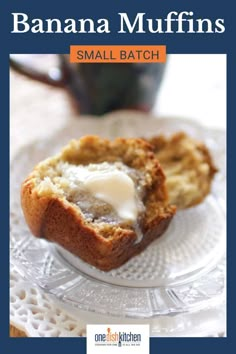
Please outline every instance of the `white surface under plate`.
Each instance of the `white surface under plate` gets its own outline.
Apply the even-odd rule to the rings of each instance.
[[[92,312],[94,316],[101,315],[117,318],[121,321],[135,319],[139,320],[152,319],[156,333],[163,333],[163,327],[166,335],[186,335],[186,325],[178,328],[177,333],[167,320],[157,326],[158,320],[172,316],[180,318],[187,317],[189,325],[199,311],[211,311],[215,307],[224,305],[225,295],[225,250],[226,246],[225,171],[225,132],[208,130],[193,122],[176,118],[166,118],[158,119],[148,118],[139,113],[125,112],[117,112],[102,119],[82,118],[69,120],[67,125],[60,131],[51,136],[48,140],[34,143],[24,148],[16,155],[11,167],[11,260],[16,270],[31,283],[39,286],[45,294],[53,295],[64,306],[78,310]],[[19,192],[21,183],[37,162],[57,152],[72,138],[76,138],[86,134],[98,134],[105,137],[128,136],[150,136],[163,133],[168,135],[181,129],[192,136],[204,141],[211,151],[219,171],[214,180],[212,192],[201,205],[177,213],[165,234],[153,243],[139,255],[133,258],[121,267],[109,272],[103,272],[91,266],[59,247],[32,236],[25,223],[21,210]],[[213,324],[212,333],[226,330],[219,315]],[[202,330],[199,322],[191,325],[196,327],[196,333]]]

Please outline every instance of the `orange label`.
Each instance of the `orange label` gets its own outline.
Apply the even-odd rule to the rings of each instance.
[[[158,63],[156,62],[163,63],[166,61],[166,46],[162,45],[155,46],[139,45],[106,45],[102,46],[98,45],[71,45],[70,48],[70,62],[73,63]]]

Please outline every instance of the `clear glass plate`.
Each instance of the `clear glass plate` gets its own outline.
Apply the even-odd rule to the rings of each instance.
[[[47,140],[35,142],[21,150],[12,162],[11,175],[11,260],[22,274],[48,292],[54,295],[64,303],[72,305],[79,309],[117,316],[139,318],[148,318],[158,315],[184,313],[214,306],[224,300],[225,290],[226,211],[225,144],[225,132],[208,130],[191,121],[178,118],[147,118],[141,114],[129,112],[117,112],[102,119],[80,118],[69,120],[67,126],[50,136]],[[206,143],[211,151],[219,171],[214,181],[212,192],[201,205],[183,211],[179,211],[163,236],[151,244],[148,248],[119,268],[108,272],[101,271],[89,265],[58,246],[41,239],[34,238],[30,233],[25,223],[20,206],[20,184],[36,163],[56,152],[71,139],[87,134],[98,134],[105,137],[126,136],[150,136],[162,133],[169,134],[182,130]]]

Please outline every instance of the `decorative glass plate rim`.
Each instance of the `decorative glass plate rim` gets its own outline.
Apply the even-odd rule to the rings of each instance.
[[[173,286],[169,290],[165,288],[170,307],[164,311],[160,309],[157,300],[158,296],[152,294],[155,298],[155,305],[149,313],[135,314],[127,308],[123,314],[129,317],[151,317],[162,314],[183,312],[188,311],[192,311],[205,306],[209,306],[210,301],[217,302],[224,300],[224,289],[215,297],[209,297],[203,301],[198,301],[188,306],[184,306],[183,301],[179,299]],[[78,308],[103,313],[105,309],[93,308],[87,304],[79,303],[72,297],[68,296],[68,291],[66,291],[66,297],[63,285],[59,280],[59,285],[55,287],[48,286],[44,281],[36,281],[33,275],[28,271],[26,266],[19,262],[19,258],[14,257],[14,252],[11,251],[11,262],[16,265],[22,275],[48,292],[54,295],[62,301]],[[163,124],[171,123],[169,124],[180,122],[197,130],[201,130],[201,134],[205,136],[209,134],[219,134],[223,136],[224,132],[218,129],[209,129],[187,119],[174,118],[161,118],[155,119],[155,124],[160,124],[162,120]],[[85,125],[92,122],[103,124],[106,120],[110,125],[112,119],[115,126],[127,112],[117,112],[112,114],[108,114],[106,118],[103,118],[103,122],[95,118],[86,117],[85,119],[79,118],[79,125],[83,120]],[[209,271],[209,272],[202,276],[203,278],[220,270],[221,276],[225,277],[225,257],[222,257],[218,264]],[[119,289],[119,285],[104,283],[89,277],[86,274],[85,278],[85,282],[93,282],[98,283],[100,287],[112,287]],[[36,140],[30,144],[22,147],[14,157],[11,166],[11,170],[17,156],[27,148],[41,142]],[[68,282],[72,289],[76,286],[75,276],[72,276]],[[155,288],[149,287],[142,290],[156,292],[160,291],[162,287]],[[134,113],[136,122],[137,122],[137,112]],[[128,112],[129,117],[134,112]],[[118,315],[117,310],[112,315]],[[139,119],[143,119],[142,114]],[[128,118],[125,115],[125,121]],[[128,119],[133,120],[133,117]],[[82,273],[81,276],[83,278]]]

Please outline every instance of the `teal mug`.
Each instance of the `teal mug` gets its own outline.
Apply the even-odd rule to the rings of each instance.
[[[10,62],[11,68],[24,75],[32,79],[46,84],[52,86],[66,89],[70,94],[76,107],[81,114],[90,114],[99,116],[115,110],[126,109],[132,109],[147,112],[151,110],[156,100],[158,90],[159,90],[165,71],[166,63],[89,63],[71,64],[68,55],[58,55],[58,66],[54,72],[58,75],[53,75],[48,71],[43,72],[42,70],[31,65],[25,61],[18,60],[17,56],[10,56]]]

